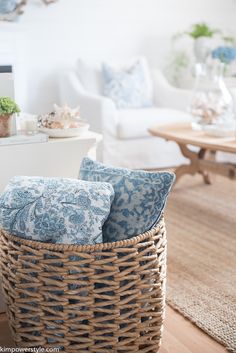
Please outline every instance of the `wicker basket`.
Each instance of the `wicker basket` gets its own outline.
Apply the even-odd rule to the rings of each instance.
[[[164,313],[165,291],[166,261],[166,236],[163,218],[156,227],[145,233],[128,240],[111,243],[92,245],[70,245],[41,243],[18,238],[1,230],[0,254],[2,281],[10,327],[17,347],[60,347],[60,351],[86,353],[122,353],[131,352],[156,353],[159,349]]]

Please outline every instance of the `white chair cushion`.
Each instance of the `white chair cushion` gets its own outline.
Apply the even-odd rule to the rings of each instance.
[[[167,123],[191,121],[191,116],[185,112],[172,109],[162,108],[147,108],[145,109],[129,109],[121,110],[117,112],[117,138],[122,139],[133,139],[146,137],[150,136],[148,130],[152,125],[159,124],[163,124]]]

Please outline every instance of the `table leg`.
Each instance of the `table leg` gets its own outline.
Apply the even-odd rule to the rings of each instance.
[[[193,175],[198,172],[197,162],[198,160],[198,154],[190,150],[186,145],[182,144],[178,144],[183,156],[189,159],[190,160],[190,164],[186,165],[182,165],[176,168],[175,172],[176,176],[176,183],[183,175],[188,174]]]
[[[176,177],[176,183],[183,175],[187,174],[194,175],[197,173],[199,173],[202,175],[203,179],[206,184],[211,184],[211,181],[209,173],[205,170],[201,168],[200,167],[200,161],[206,159],[210,161],[215,161],[215,152],[213,151],[209,151],[205,149],[201,148],[199,152],[194,152],[189,149],[186,145],[182,144],[178,144],[183,156],[189,159],[191,164],[187,165],[182,165],[178,167],[175,171]]]
[[[199,152],[198,153],[198,158],[199,160],[203,160],[205,159],[209,161],[215,161],[215,157],[216,153],[215,151],[211,151],[201,148]],[[199,173],[202,174],[205,184],[212,184],[211,176],[209,172],[208,171],[199,169]]]

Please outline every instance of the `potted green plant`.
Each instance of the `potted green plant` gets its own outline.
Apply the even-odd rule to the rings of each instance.
[[[199,39],[197,38],[203,37],[212,38],[216,33],[220,34],[221,32],[219,29],[211,28],[205,23],[196,23],[198,24],[194,24],[191,28],[190,31],[185,32],[194,39]]]
[[[218,29],[209,27],[206,23],[198,23],[193,25],[191,29],[187,33],[188,35],[194,39],[194,49],[197,60],[200,61],[204,62],[207,56],[214,46],[214,42],[212,40],[213,37],[218,34],[220,35],[221,33],[222,32]]]
[[[11,136],[12,126],[12,118],[15,113],[19,113],[20,111],[19,107],[18,106],[11,98],[7,97],[0,97],[0,137],[7,137]]]
[[[222,31],[221,30],[216,28],[212,28],[207,24],[203,22],[201,23],[197,23],[192,25],[189,30],[179,33],[176,34],[173,38],[174,40],[186,35],[193,39],[194,43],[194,50],[197,62],[204,62],[206,58],[214,47],[215,45],[214,41],[214,37],[218,35],[219,36],[223,39]]]

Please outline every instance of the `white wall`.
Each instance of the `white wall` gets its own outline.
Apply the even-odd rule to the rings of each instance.
[[[54,102],[58,101],[57,86],[57,78],[63,68],[74,64],[77,56],[99,59],[108,59],[132,56],[138,54],[146,54],[152,66],[163,65],[168,48],[171,35],[177,31],[185,30],[190,24],[201,21],[205,21],[213,25],[236,32],[235,24],[236,0],[60,0],[56,3],[47,7],[42,5],[40,0],[30,0],[24,15],[20,17],[17,23],[0,23],[0,63],[12,61],[16,64],[17,95],[19,103],[23,109],[32,112],[45,112],[51,109]]]

